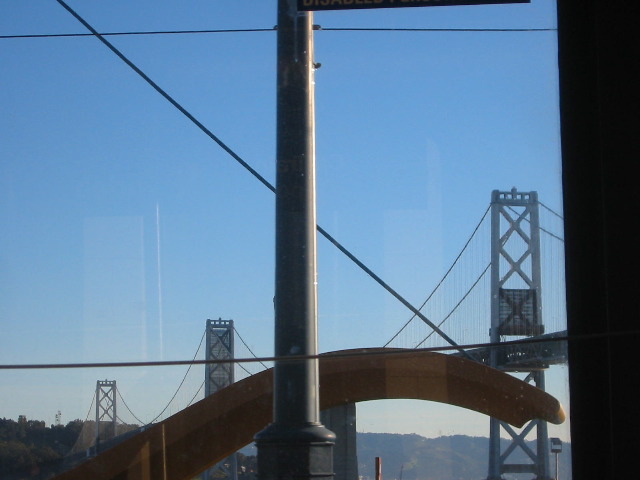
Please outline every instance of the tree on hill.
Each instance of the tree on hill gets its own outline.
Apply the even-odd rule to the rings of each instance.
[[[64,455],[68,453],[76,441],[81,430],[84,422],[80,420],[71,421],[66,426],[58,425],[47,427],[43,421],[29,420],[21,416],[18,421],[4,418],[0,419],[0,478],[9,478],[16,473],[26,474],[30,478],[47,478],[41,473],[44,467],[52,467],[62,463]]]

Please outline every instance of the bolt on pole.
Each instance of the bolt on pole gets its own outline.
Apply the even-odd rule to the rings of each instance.
[[[333,478],[333,447],[335,435],[319,423],[318,359],[286,359],[290,357],[317,355],[317,287],[316,250],[315,159],[315,130],[313,77],[314,73],[313,42],[313,13],[297,11],[296,0],[278,0],[277,76],[277,128],[275,334],[274,400],[273,423],[255,437],[258,453],[258,476],[260,480],[299,479],[329,480]]]

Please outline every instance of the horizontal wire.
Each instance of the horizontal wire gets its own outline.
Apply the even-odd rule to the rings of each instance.
[[[557,31],[557,28],[401,28],[367,27],[322,27],[318,25],[314,25],[314,30],[318,31],[347,32],[448,32],[456,33],[461,32],[540,32]],[[178,30],[154,31],[133,31],[109,32],[99,33],[103,36],[137,36],[203,34],[232,33],[245,33],[272,32],[277,31],[277,26],[269,28],[227,29]],[[0,39],[56,38],[91,37],[95,35],[91,33],[61,33],[57,34],[30,34],[0,35]]]
[[[99,33],[103,36],[136,36],[161,35],[203,34],[226,33],[242,33],[263,32],[276,31],[275,27],[270,28],[240,29],[218,29],[196,30],[179,30],[157,31],[135,31],[109,32]],[[40,38],[54,38],[77,37],[94,37],[93,33],[62,33],[58,34],[33,34],[11,35],[0,35],[0,39]]]
[[[409,353],[431,352],[436,353],[464,349],[495,347],[500,348],[512,346],[553,342],[567,342],[584,341],[632,335],[640,335],[640,329],[617,332],[607,332],[584,335],[558,335],[541,337],[532,337],[509,341],[466,344],[462,345],[416,349],[392,348],[387,349],[379,348],[367,348],[334,352],[329,352],[317,355],[295,355],[284,357],[270,357],[231,359],[154,361],[134,362],[113,362],[42,364],[0,364],[0,370],[56,369],[103,368],[150,367],[215,364],[265,362],[293,362],[303,360],[312,360],[330,358],[357,357],[390,356]]]
[[[540,32],[557,31],[557,28],[376,28],[378,27],[369,28],[365,27],[361,28],[346,27],[334,28],[330,27],[326,28],[320,27],[315,30],[334,31],[365,32],[454,32],[510,32]]]

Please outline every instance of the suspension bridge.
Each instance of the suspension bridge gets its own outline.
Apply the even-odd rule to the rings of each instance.
[[[322,389],[322,407],[333,407],[373,398],[419,398],[450,403],[491,415],[488,479],[495,480],[507,473],[532,473],[540,480],[550,479],[549,445],[546,423],[563,421],[560,405],[548,396],[537,397],[545,388],[544,371],[552,365],[566,363],[566,325],[564,301],[564,255],[562,216],[538,200],[536,192],[519,192],[515,188],[509,191],[493,191],[490,203],[458,255],[438,283],[418,307],[411,304],[324,231],[325,236],[386,290],[408,308],[410,314],[398,323],[400,327],[380,348],[334,355],[333,374],[345,373],[343,377],[333,379],[332,387]],[[143,422],[132,412],[114,383],[98,381],[90,413],[95,405],[95,421],[90,439],[85,435],[79,439],[80,449],[98,451],[101,440],[106,451],[93,459],[98,460],[111,450],[110,464],[115,455],[101,436],[110,427],[112,437],[125,423],[116,407],[118,400],[137,423],[124,442],[153,444],[159,434],[166,440],[164,427],[192,430],[176,442],[184,447],[222,429],[227,433],[218,451],[190,455],[194,459],[179,464],[170,478],[186,478],[205,469],[251,441],[253,435],[269,422],[269,408],[263,411],[271,390],[268,364],[263,360],[247,361],[255,356],[234,327],[219,320],[218,326],[226,337],[212,335],[209,322],[191,363],[168,405],[151,421]],[[407,356],[392,368],[384,362],[377,367],[383,377],[415,377],[417,383],[424,382],[425,369],[432,361],[440,375],[434,383],[425,383],[415,391],[407,391],[390,382],[379,381],[375,392],[356,379],[372,373],[357,362],[364,357],[383,358],[399,352]],[[234,412],[241,427],[224,428],[226,402],[246,409]],[[190,378],[196,376],[202,379],[202,373],[193,368],[204,344],[207,358],[205,379],[197,385]],[[509,456],[515,449],[522,449],[530,459],[527,463],[509,463]],[[509,385],[503,393],[509,401],[499,401],[495,391],[496,385],[506,385],[511,377],[518,383]],[[524,436],[536,434],[538,451],[532,451],[524,444]],[[215,403],[222,391],[229,391],[233,384],[237,391],[232,398]],[[128,462],[139,467],[152,457],[136,454]],[[202,409],[204,404],[222,417],[204,419]],[[501,432],[511,438],[511,445],[502,452],[500,445]],[[517,405],[514,394],[522,391],[524,405]],[[60,478],[80,478],[74,469]],[[518,380],[506,373],[524,373],[524,380]],[[241,431],[233,442],[229,437],[229,430]],[[448,397],[436,396],[445,385]],[[233,349],[233,338],[240,340],[239,349]],[[337,450],[337,455],[349,455],[354,452]],[[523,414],[516,419],[508,416],[516,411]],[[182,398],[183,406],[174,405],[176,398]],[[349,474],[337,474],[341,479],[350,480]],[[78,468],[92,468],[90,460]],[[188,387],[195,393],[179,394]],[[343,401],[328,399],[337,394]],[[422,367],[416,367],[415,359],[420,359]],[[205,437],[191,436],[195,430]],[[519,432],[513,429],[513,425],[524,428]],[[168,447],[158,446],[157,454]],[[261,396],[258,401],[248,391]],[[246,355],[237,355],[243,347]],[[495,401],[481,403],[489,397]]]

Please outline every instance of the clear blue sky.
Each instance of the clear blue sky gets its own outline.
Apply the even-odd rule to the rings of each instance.
[[[176,360],[192,359],[208,318],[234,319],[239,332],[257,355],[270,356],[273,350],[274,196],[93,37],[0,39],[0,364]],[[492,189],[537,190],[543,203],[561,211],[560,157],[555,32],[370,32],[316,31],[316,61],[323,65],[316,73],[318,222],[410,301],[419,305],[448,267],[488,205]],[[107,37],[124,54],[268,180],[274,182],[275,152],[275,32]],[[58,409],[64,422],[86,416],[97,379],[116,379],[134,413],[147,420],[156,415],[174,391],[185,369],[175,367],[163,369],[111,370],[107,369],[0,371],[0,417],[15,418],[20,414],[52,423]],[[319,334],[321,351],[383,345],[411,314],[325,241],[319,239]],[[272,28],[276,22],[276,0],[70,1],[70,5],[100,32]],[[314,22],[326,29],[343,27],[492,29],[555,28],[555,2],[534,0],[531,4],[332,12],[316,13]],[[476,415],[410,403],[411,408],[363,406],[359,421],[360,430],[488,435],[488,421]],[[0,35],[86,33],[82,26],[53,0],[1,0]],[[562,380],[554,394],[565,396]]]

